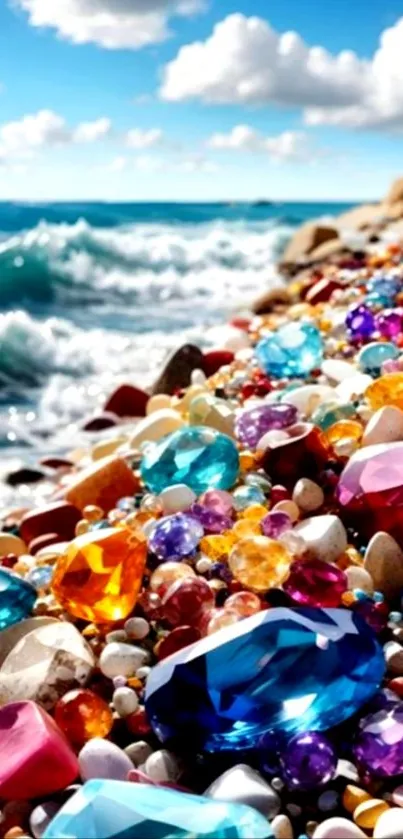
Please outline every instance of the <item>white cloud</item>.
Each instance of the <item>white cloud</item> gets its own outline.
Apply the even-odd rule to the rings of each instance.
[[[219,166],[214,162],[201,155],[196,155],[183,159],[177,165],[178,170],[189,173],[201,172],[208,174],[213,174],[219,170]]]
[[[134,128],[127,132],[125,142],[127,147],[138,150],[150,148],[160,145],[163,139],[163,133],[161,129],[153,129],[145,130]]]
[[[148,173],[153,173],[163,171],[167,168],[165,163],[163,159],[149,155],[141,155],[135,158],[134,163],[136,169],[141,172]]]
[[[273,159],[280,162],[295,161],[306,161],[314,155],[309,138],[305,132],[299,131],[285,131],[278,135],[265,137],[250,126],[246,125],[237,125],[228,134],[220,133],[213,134],[207,142],[207,147],[220,150],[246,151],[256,153],[266,153]]]
[[[177,159],[170,159],[149,155],[141,155],[136,157],[134,161],[135,168],[139,171],[147,173],[166,172],[175,172],[193,174],[191,173],[201,172],[207,174],[211,174],[216,172],[220,169],[214,162],[209,160],[204,156],[199,154]]]
[[[161,42],[169,36],[169,18],[174,15],[189,16],[202,8],[203,4],[198,0],[13,0],[28,13],[30,24],[36,27],[51,27],[62,37],[78,44],[93,42],[109,49],[129,48],[136,49],[152,43]]]
[[[108,167],[109,171],[114,172],[122,172],[127,166],[128,161],[126,157],[122,156],[117,156],[119,157],[114,158]]]
[[[41,110],[35,114],[27,115],[18,120],[0,125],[0,160],[18,160],[28,158],[41,149],[75,143],[88,143],[93,142],[107,135],[111,129],[111,123],[106,117],[92,122],[81,123],[74,129],[69,128],[64,118],[51,110]]]
[[[79,143],[91,143],[101,139],[109,135],[112,127],[111,121],[107,118],[104,117],[92,122],[84,122],[78,125],[78,126],[73,133],[73,141]]]

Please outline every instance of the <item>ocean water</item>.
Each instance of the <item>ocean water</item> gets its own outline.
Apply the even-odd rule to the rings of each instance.
[[[9,470],[11,461],[35,462],[38,454],[62,451],[79,443],[82,419],[93,414],[118,382],[126,381],[145,386],[155,378],[167,353],[187,339],[202,346],[214,345],[214,327],[236,311],[245,310],[252,299],[278,281],[275,264],[295,228],[304,220],[319,217],[330,217],[346,210],[351,204],[288,203],[259,206],[244,204],[25,204],[0,202],[0,425],[1,469]]]

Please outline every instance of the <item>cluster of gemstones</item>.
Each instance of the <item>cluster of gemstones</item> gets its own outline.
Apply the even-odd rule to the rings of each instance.
[[[324,265],[289,286],[289,305],[280,304],[266,315],[238,318],[225,329],[225,347],[206,353],[204,369],[194,369],[188,387],[139,399],[141,419],[122,421],[118,437],[108,434],[74,464],[55,460],[56,497],[29,510],[9,510],[0,531],[0,825],[2,839],[157,837],[315,839],[391,839],[403,835],[403,456],[403,254],[399,246],[380,243],[348,260]]]

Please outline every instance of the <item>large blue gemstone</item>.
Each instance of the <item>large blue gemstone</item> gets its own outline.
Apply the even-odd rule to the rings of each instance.
[[[260,341],[255,350],[258,361],[263,370],[268,374],[279,378],[308,375],[322,363],[323,347],[321,335],[317,327],[308,323],[292,322],[283,326],[276,332],[271,333]]]
[[[152,671],[147,682],[146,697],[147,715],[160,740],[188,744],[209,751],[255,747],[260,736],[270,730],[293,732],[328,729],[353,715],[378,689],[385,669],[383,652],[369,626],[357,615],[347,610],[306,608],[296,609],[274,608],[255,615],[199,641],[159,663]]]
[[[22,620],[30,615],[33,607],[37,598],[37,592],[34,587],[16,574],[4,569],[0,569],[0,630],[4,629]]]
[[[106,780],[90,780],[66,802],[45,831],[43,839],[133,839],[213,839],[264,839],[273,835],[269,824],[265,817],[251,807],[239,804],[219,802],[205,797],[187,794],[161,787]]]
[[[235,483],[239,470],[239,457],[236,445],[229,437],[211,428],[200,426],[182,428],[168,435],[146,451],[141,466],[141,473],[144,483],[152,492],[157,493],[174,484],[184,484],[193,489],[196,494],[200,494],[209,489],[230,489]]]

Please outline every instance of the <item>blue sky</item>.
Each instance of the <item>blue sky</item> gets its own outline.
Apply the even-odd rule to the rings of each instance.
[[[392,179],[403,172],[403,22],[397,1],[331,0],[325,6],[317,0],[271,0],[116,0],[0,0],[0,199],[45,200],[168,200],[251,199],[264,196],[277,199],[372,199],[383,195]]]

